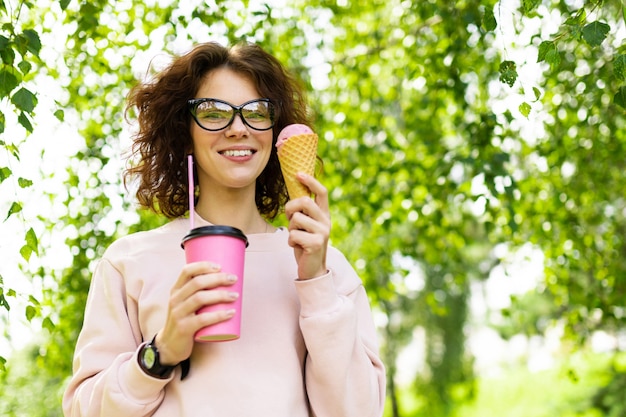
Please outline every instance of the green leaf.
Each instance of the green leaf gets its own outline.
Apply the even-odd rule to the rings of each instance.
[[[569,33],[572,39],[578,40],[579,42],[582,36],[582,31],[583,27],[580,25],[572,25],[571,27],[570,25]]]
[[[0,112],[0,134],[2,134],[3,133],[5,129],[5,125],[6,121],[4,113]]]
[[[528,14],[533,11],[538,7],[541,2],[541,0],[522,0],[521,5],[523,14]]]
[[[623,108],[626,109],[626,87],[622,86],[615,95],[614,98],[614,102]]]
[[[20,249],[20,253],[23,258],[28,262],[32,254],[33,253],[38,254],[38,241],[37,237],[32,228],[30,228],[27,232],[25,236],[25,240],[26,244]]]
[[[15,60],[15,53],[12,47],[8,44],[8,39],[4,37],[0,37],[0,57],[2,62],[7,65],[12,65]],[[7,42],[4,42],[5,39]]]
[[[37,311],[35,307],[31,305],[27,305],[25,309],[25,315],[26,319],[30,322],[35,316]]]
[[[32,227],[27,231],[25,238],[26,242],[33,250],[37,255],[38,253],[38,240],[36,235]]]
[[[538,57],[537,62],[545,61],[553,68],[557,67],[560,64],[561,58],[555,43],[551,41],[543,41],[539,46],[538,53]]]
[[[69,4],[71,0],[60,0],[60,4],[61,10],[66,10],[66,9]]]
[[[18,67],[22,73],[22,74],[26,75],[27,74],[31,71],[32,67],[32,65],[30,62],[23,60],[18,65]]]
[[[1,287],[0,290],[0,307],[2,307],[8,311],[10,311],[10,305],[8,302],[8,301],[4,295],[4,294]]]
[[[11,206],[5,219],[5,221],[12,215],[18,213],[22,211],[22,207],[20,203],[16,202],[13,202]]]
[[[39,300],[37,300],[32,294],[30,295],[29,296],[29,302],[34,306],[39,306],[40,304]]]
[[[607,35],[611,27],[607,24],[596,21],[585,25],[582,30],[582,37],[588,44],[592,46],[596,46],[600,45]]]
[[[621,53],[614,61],[613,65],[613,69],[615,77],[619,80],[624,81],[626,80],[626,55],[622,54]]]
[[[20,250],[20,254],[24,260],[29,261],[31,256],[32,256],[33,251],[27,245],[23,245]]]
[[[571,15],[566,19],[565,24],[568,25],[578,26],[582,25],[585,21],[587,16],[584,8],[580,8],[574,15]]]
[[[11,176],[12,172],[10,168],[6,167],[2,167],[1,169],[0,167],[0,183],[1,183],[5,180]]]
[[[19,153],[19,149],[16,144],[11,144],[3,143],[4,148],[8,151],[19,161],[20,159]]]
[[[4,284],[2,276],[0,274],[0,307],[4,308],[8,311],[10,311],[10,306],[7,299],[6,298],[4,292]],[[9,296],[9,294],[6,295]]]
[[[25,188],[29,187],[33,185],[33,181],[31,180],[20,177],[19,179],[18,177],[18,184],[21,188]]]
[[[537,62],[545,61],[551,65],[559,62],[555,62],[560,60],[557,48],[555,43],[551,41],[544,41],[539,45],[538,52],[538,57]]]
[[[30,261],[30,258],[33,253],[33,250],[26,245],[25,245],[20,248],[20,253],[26,262]]]
[[[497,21],[494,16],[493,9],[489,7],[487,7],[484,14],[483,19],[483,27],[488,31],[494,31],[497,27]]]
[[[527,118],[528,118],[529,115],[531,110],[531,106],[528,103],[524,102],[520,104],[519,109],[520,113]]]
[[[13,64],[15,58],[15,54],[11,45],[9,38],[4,36],[0,35],[0,57],[3,64],[9,65]],[[12,27],[8,28],[4,28],[4,24],[2,29],[6,30],[6,32],[12,32]]]
[[[21,80],[21,76],[16,75],[19,73],[12,67],[8,66],[3,66],[0,70],[0,98],[8,96],[13,89],[18,86]]]
[[[503,61],[500,65],[499,72],[500,70],[500,81],[505,83],[512,87],[515,82],[517,78],[518,74],[516,70],[516,64],[512,61]]]
[[[33,55],[38,56],[39,52],[41,49],[41,42],[38,34],[35,30],[29,29],[25,29],[20,39],[24,39],[26,42],[26,46],[27,50],[31,52]]]
[[[12,96],[11,101],[17,108],[21,110],[29,113],[33,111],[38,101],[35,95],[31,92],[25,88],[21,88]]]
[[[60,109],[59,109],[54,112],[54,116],[60,121],[63,122],[64,120],[64,110]]]
[[[545,61],[546,56],[548,52],[551,48],[554,48],[554,43],[550,41],[542,41],[538,49],[538,55],[537,62],[540,62]]]
[[[583,24],[585,23],[587,15],[585,9],[581,8],[574,14],[570,15],[565,22],[565,26],[569,26],[568,30],[571,37],[576,40],[580,40],[582,34]]]
[[[27,131],[32,133],[33,129],[33,127],[28,118],[24,112],[20,112],[20,114],[18,117],[18,121]]]
[[[539,89],[535,87],[533,87],[533,91],[535,96],[535,99],[536,101],[540,99],[541,95],[541,93]]]
[[[50,332],[53,332],[55,328],[56,327],[54,323],[49,317],[45,317],[42,323],[42,327]]]

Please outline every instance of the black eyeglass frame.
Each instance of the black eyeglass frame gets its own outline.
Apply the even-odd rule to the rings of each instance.
[[[238,106],[232,104],[226,101],[214,98],[198,98],[187,100],[188,108],[196,124],[203,129],[209,131],[219,131],[228,128],[233,122],[238,113],[244,124],[254,130],[261,131],[266,131],[272,129],[275,123],[275,110],[274,105],[270,99],[266,98],[254,99],[246,102]],[[230,106],[233,110],[231,118],[225,126],[217,129],[213,129],[203,126],[197,117],[196,112],[198,105],[208,101],[212,101],[222,103]],[[264,102],[269,104],[268,108],[270,112],[270,126],[266,128],[258,128],[253,126],[247,121],[242,112],[243,107],[256,102]]]

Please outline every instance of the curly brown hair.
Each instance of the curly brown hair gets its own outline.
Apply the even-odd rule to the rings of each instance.
[[[189,205],[187,178],[187,155],[193,148],[190,132],[191,115],[186,102],[194,97],[208,73],[217,68],[226,67],[250,79],[262,97],[270,99],[276,106],[275,123],[273,129],[273,141],[275,145],[279,132],[286,126],[293,123],[309,124],[305,95],[302,86],[293,75],[289,73],[277,59],[257,45],[249,43],[239,43],[229,48],[213,42],[198,45],[186,54],[176,58],[151,81],[138,84],[129,91],[126,114],[132,109],[136,109],[139,129],[134,138],[130,157],[137,163],[127,168],[124,174],[125,183],[136,176],[139,180],[138,189],[136,195],[140,205],[171,218],[180,217],[188,211]],[[279,214],[288,198],[275,147],[272,147],[272,152],[268,163],[256,182],[256,203],[259,213],[271,221]]]

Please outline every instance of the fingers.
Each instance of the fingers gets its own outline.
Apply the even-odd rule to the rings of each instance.
[[[238,299],[240,295],[230,288],[237,280],[237,276],[221,272],[220,266],[209,262],[194,262],[184,265],[170,293],[167,316],[164,327],[157,333],[157,344],[165,364],[175,364],[189,357],[193,348],[194,341],[193,336],[201,328],[229,319],[234,315],[234,310],[227,305]],[[226,305],[217,307],[215,311],[198,313],[202,308],[222,303]]]
[[[312,176],[302,173],[298,173],[297,179],[304,185],[308,187],[315,196],[315,203],[319,206],[322,211],[327,212],[329,211],[329,207],[328,194],[327,189],[317,179]]]
[[[157,344],[166,364],[179,362],[190,356],[193,345],[193,336],[200,328],[229,319],[234,315],[234,310],[228,307],[228,303],[233,303],[240,295],[229,288],[238,280],[234,275],[221,272],[219,265],[206,262],[196,262],[185,265],[170,293],[167,318],[164,326],[157,334]],[[214,311],[197,313],[204,307],[226,302],[224,307],[220,306]]]
[[[309,175],[299,173],[297,178],[315,194],[315,200],[308,197],[302,197],[288,202],[285,207],[285,211],[289,224],[288,228],[289,232],[288,244],[294,248],[294,252],[298,266],[298,279],[310,279],[326,273],[326,256],[331,226],[327,189],[316,179]]]
[[[176,315],[180,317],[194,314],[201,307],[218,303],[234,302],[237,298],[238,294],[228,289],[238,278],[231,274],[221,273],[218,265],[204,262],[197,263],[191,263],[184,266],[178,281],[171,291],[170,304],[171,310],[177,310]]]
[[[194,293],[183,302],[177,305],[178,315],[182,317],[196,315],[201,308],[221,303],[231,303],[237,300],[239,296],[238,292],[230,291],[226,288],[222,289],[200,289]]]
[[[288,202],[285,207],[285,214],[290,222],[294,213],[301,212],[319,221],[329,219],[329,202],[327,189],[316,179],[312,176],[302,173],[298,173],[297,177],[300,182],[311,190],[311,191],[315,196],[314,200],[309,197],[302,197]]]
[[[324,249],[327,245],[327,235],[324,233],[314,233],[300,229],[290,230],[288,241],[289,246],[301,248],[305,253],[312,253]]]
[[[191,279],[196,276],[204,274],[216,273],[220,271],[221,267],[215,263],[207,262],[192,262],[194,263],[189,263],[184,266],[173,288],[181,288]]]
[[[328,240],[330,233],[330,222],[323,218],[319,220],[315,218],[306,212],[296,212],[291,217],[288,227],[290,234],[290,240],[299,241],[303,239],[309,239],[309,245],[318,246],[314,244],[319,240],[319,245],[324,244],[326,240]]]

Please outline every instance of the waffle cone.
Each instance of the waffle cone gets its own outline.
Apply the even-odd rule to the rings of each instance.
[[[313,176],[314,174],[317,151],[318,137],[316,133],[293,135],[281,145],[277,151],[283,176],[285,181],[290,199],[295,199],[304,196],[311,196],[310,190],[299,181],[296,177],[297,172],[303,172]]]

